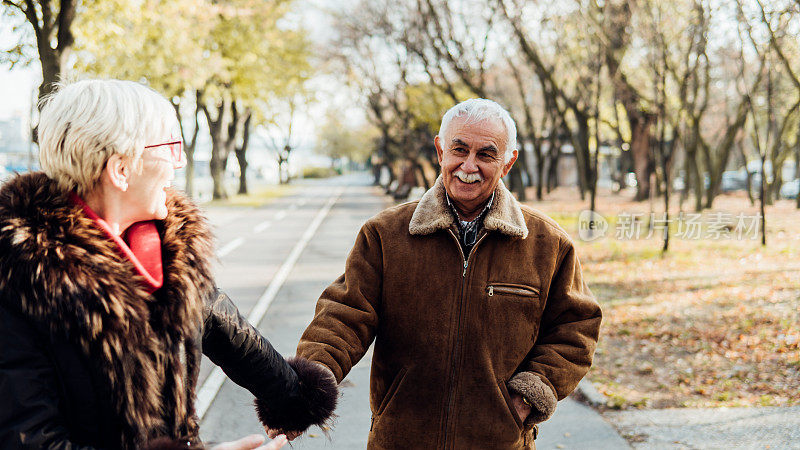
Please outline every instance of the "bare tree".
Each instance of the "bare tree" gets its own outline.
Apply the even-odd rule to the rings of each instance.
[[[578,170],[579,191],[582,199],[587,190],[590,178],[590,155],[589,140],[590,136],[589,121],[591,115],[590,102],[578,95],[569,95],[560,82],[553,66],[547,65],[542,57],[538,48],[525,29],[519,8],[511,9],[512,5],[508,5],[505,0],[497,0],[496,4],[512,30],[513,35],[517,41],[523,56],[539,79],[545,95],[553,99],[549,106],[560,116],[564,129],[569,130],[569,136],[575,150],[576,159]]]
[[[212,149],[210,163],[210,171],[214,186],[212,194],[213,199],[224,199],[229,197],[225,184],[225,174],[230,154],[235,149],[237,136],[245,131],[243,126],[251,116],[250,108],[245,108],[244,114],[239,112],[237,102],[224,95],[221,98],[210,104],[206,101],[201,103],[201,109],[206,117],[212,142]]]
[[[536,185],[535,194],[537,200],[542,200],[543,194],[545,163],[543,152],[543,131],[545,113],[544,102],[541,102],[540,115],[543,119],[537,124],[534,118],[534,102],[531,94],[526,87],[527,76],[523,76],[520,67],[508,56],[507,62],[512,74],[517,89],[520,106],[525,121],[518,127],[521,145],[519,149],[524,158],[518,163],[522,166],[521,170],[525,173],[529,180],[533,179],[528,171],[528,165],[525,156],[525,142],[530,143],[536,160]]]
[[[73,0],[63,0],[59,2],[26,0],[3,0],[2,4],[8,8],[21,12],[33,29],[36,42],[36,47],[41,65],[42,77],[42,82],[39,88],[39,101],[54,89],[55,84],[64,73],[75,39],[71,28],[75,19],[79,1]],[[22,57],[26,43],[21,41],[9,52],[13,62]]]
[[[800,11],[787,5],[782,9],[768,13],[762,1],[756,0],[761,21],[769,36],[769,45],[777,57],[788,80],[796,92],[797,100],[789,108],[781,121],[778,139],[774,142],[771,151],[771,156],[775,162],[773,166],[775,173],[775,179],[773,191],[773,195],[777,195],[780,185],[782,164],[789,152],[788,146],[782,151],[783,133],[788,130],[789,121],[792,116],[797,117],[798,128],[795,146],[795,178],[800,178],[800,115],[797,110],[800,105],[800,68],[794,67],[784,48],[787,39],[796,41],[796,35],[787,30],[792,18],[796,19],[800,18]],[[800,208],[800,195],[797,195],[797,207]],[[800,7],[800,0],[795,1]],[[773,22],[777,22],[777,26],[773,26]]]
[[[186,158],[185,181],[184,189],[187,195],[191,197],[194,195],[194,185],[195,163],[194,155],[199,133],[199,116],[201,111],[202,97],[202,90],[196,90],[194,95],[195,99],[193,114],[193,125],[191,139],[187,140],[186,133],[183,123],[181,111],[181,103],[173,101],[173,103],[183,139],[183,147]]]
[[[247,173],[248,164],[246,156],[249,144],[252,116],[252,112],[249,108],[245,108],[243,121],[239,121],[237,109],[234,107],[234,118],[233,123],[241,123],[241,135],[233,145],[233,150],[239,166],[239,185],[237,193],[241,195],[248,194]]]
[[[293,97],[286,99],[284,110],[277,113],[277,115],[267,127],[271,132],[268,141],[269,146],[274,152],[278,168],[279,184],[288,184],[291,180],[288,164],[291,153],[297,146],[294,132],[297,116],[297,99]]]

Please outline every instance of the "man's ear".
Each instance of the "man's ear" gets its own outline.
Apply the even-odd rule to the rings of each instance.
[[[512,156],[509,161],[505,164],[503,168],[502,177],[505,177],[508,173],[512,167],[518,156],[518,151],[513,149]]]
[[[128,183],[130,172],[130,168],[128,167],[127,160],[121,155],[115,154],[108,158],[104,171],[104,174],[110,184],[124,192],[128,189]]]
[[[443,158],[443,150],[441,144],[441,140],[439,135],[436,135],[434,139],[434,144],[436,148],[437,155],[440,166]]]

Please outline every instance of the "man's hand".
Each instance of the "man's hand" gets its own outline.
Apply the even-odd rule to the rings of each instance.
[[[298,431],[289,431],[275,430],[264,427],[265,431],[270,438],[275,438],[280,435],[284,435],[290,441],[291,441],[300,436],[304,432]]]
[[[514,407],[515,411],[523,423],[525,422],[527,418],[531,411],[531,406],[524,401],[522,396],[515,393],[511,393],[511,402]]]
[[[276,434],[276,436],[269,436],[275,439],[265,444],[264,445],[265,439],[262,435],[253,435],[247,436],[238,440],[224,443],[214,446],[211,450],[277,450],[284,446],[288,441],[286,436]]]

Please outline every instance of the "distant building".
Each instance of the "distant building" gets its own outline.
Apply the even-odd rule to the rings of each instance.
[[[0,120],[0,167],[4,167],[7,171],[15,171],[19,172],[28,170],[31,165],[37,166],[38,159],[36,146],[30,144],[27,121],[20,117],[14,117],[4,120]]]
[[[0,120],[0,152],[6,153],[15,152],[27,151],[27,140],[23,133],[23,129],[22,118],[18,117],[5,120]]]

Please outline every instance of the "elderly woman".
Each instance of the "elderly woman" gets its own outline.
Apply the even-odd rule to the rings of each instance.
[[[209,226],[191,201],[169,187],[176,168],[183,166],[180,131],[171,104],[155,92],[134,82],[90,80],[63,86],[43,104],[39,123],[40,157],[44,173],[19,175],[0,188],[0,448],[135,448],[150,447],[195,448],[200,446],[194,403],[201,351],[255,397],[257,413],[265,427],[292,435],[330,418],[338,393],[332,373],[301,358],[287,361],[239,313],[231,301],[216,289],[211,275],[212,238]],[[251,448],[261,441],[244,439],[225,448]],[[286,440],[270,444],[275,449]]]

